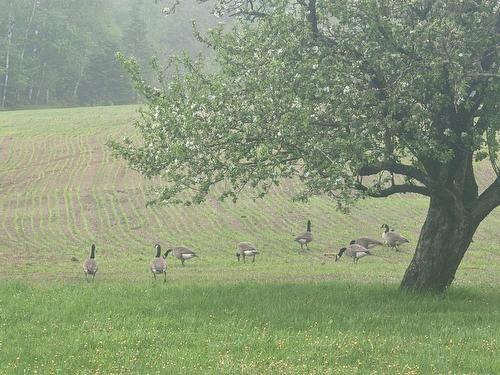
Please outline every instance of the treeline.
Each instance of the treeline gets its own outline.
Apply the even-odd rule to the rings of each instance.
[[[0,108],[15,108],[32,106],[124,104],[134,102],[138,100],[127,75],[115,56],[118,51],[128,56],[133,56],[138,60],[148,76],[147,67],[151,56],[155,54],[164,60],[167,55],[185,48],[191,51],[202,51],[203,46],[195,45],[194,38],[186,38],[190,33],[188,19],[184,23],[177,17],[173,22],[162,15],[160,6],[152,0],[0,0]],[[197,15],[207,21],[210,17],[204,9],[192,7],[186,17]]]

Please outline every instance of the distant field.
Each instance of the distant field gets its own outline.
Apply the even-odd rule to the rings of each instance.
[[[500,211],[494,211],[480,227],[458,273],[449,295],[445,299],[398,295],[397,286],[411,257],[427,207],[427,200],[413,195],[361,202],[349,215],[339,214],[330,200],[319,197],[306,204],[291,202],[290,195],[298,186],[286,181],[264,200],[255,201],[244,195],[236,205],[212,200],[198,207],[145,207],[148,182],[113,158],[105,145],[106,139],[134,133],[131,125],[137,114],[135,106],[5,112],[0,114],[0,373],[67,373],[76,371],[90,373],[164,373],[163,365],[173,373],[346,373],[386,373],[393,374],[463,373],[500,374],[500,362],[496,357],[500,328]],[[380,224],[388,223],[410,239],[411,245],[397,255],[384,248],[355,265],[345,259],[337,264],[322,253],[335,251],[359,234],[380,238]],[[155,242],[166,245],[185,244],[201,255],[182,268],[178,260],[169,258],[168,285],[152,285],[148,264],[153,255]],[[238,264],[234,255],[237,241],[253,241],[262,251],[254,264]],[[94,241],[97,245],[98,277],[93,284],[84,282],[81,265]],[[307,219],[312,220],[315,239],[309,252],[301,252],[292,236],[304,230]],[[489,170],[481,165],[478,169],[484,185],[491,177]],[[116,351],[124,352],[119,362]]]

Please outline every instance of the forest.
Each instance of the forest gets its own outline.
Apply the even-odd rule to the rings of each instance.
[[[201,29],[216,24],[218,20],[210,14],[209,7],[188,2],[184,3],[176,17],[166,17],[162,12],[162,5],[149,0],[0,0],[0,109],[11,108],[109,105],[135,103],[139,99],[133,88],[129,77],[115,57],[118,52],[128,57],[133,57],[141,66],[145,77],[152,77],[148,69],[151,58],[155,56],[164,64],[171,55],[181,53],[198,54],[207,52],[205,46],[197,41],[192,32],[191,19],[196,20]]]

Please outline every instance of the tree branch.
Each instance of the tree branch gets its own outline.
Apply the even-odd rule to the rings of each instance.
[[[311,30],[316,37],[319,33],[318,24],[318,18],[316,8],[316,0],[308,0],[306,3],[306,0],[299,0],[296,2],[307,9],[307,19],[311,26]]]
[[[497,177],[495,181],[479,196],[473,209],[471,215],[473,222],[480,223],[483,219],[487,217],[490,212],[497,207],[500,206],[500,177]]]
[[[387,197],[391,195],[398,194],[414,193],[427,196],[430,196],[430,191],[424,186],[412,185],[408,184],[400,185],[394,185],[387,188],[376,191],[370,191],[370,189],[360,183],[357,184],[358,189],[367,193],[371,197],[380,198]]]
[[[368,165],[363,167],[358,170],[358,175],[363,176],[368,176],[373,175],[379,173],[383,171],[387,171],[393,173],[404,175],[415,179],[427,186],[430,182],[429,177],[424,173],[416,168],[412,166],[401,164],[391,161],[385,161],[370,165]]]

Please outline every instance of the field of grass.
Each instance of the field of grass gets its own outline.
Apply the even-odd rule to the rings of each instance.
[[[145,373],[350,374],[355,373],[410,374],[448,373],[459,374],[499,374],[498,344],[500,333],[500,216],[497,209],[481,225],[448,294],[442,297],[402,295],[396,289],[411,257],[426,210],[428,200],[411,195],[381,200],[364,200],[348,215],[339,214],[330,200],[319,197],[306,204],[291,202],[290,196],[298,185],[286,181],[264,200],[255,201],[244,195],[237,204],[209,200],[204,206],[145,208],[148,183],[111,156],[105,145],[106,139],[131,133],[136,106],[0,112],[0,373]],[[336,250],[358,235],[380,236],[380,225],[386,222],[408,237],[412,243],[398,255],[384,248],[354,265],[346,259],[336,263],[322,255]],[[154,283],[147,269],[157,241],[165,247],[182,243],[193,248],[201,256],[181,266],[178,260],[169,258],[167,283]],[[100,270],[94,283],[85,283],[81,265],[95,241]],[[261,251],[255,263],[236,263],[235,244],[243,240],[254,242]],[[315,239],[309,252],[302,252],[292,237],[305,229],[307,218],[312,220]],[[478,166],[483,184],[491,177],[486,167]]]

